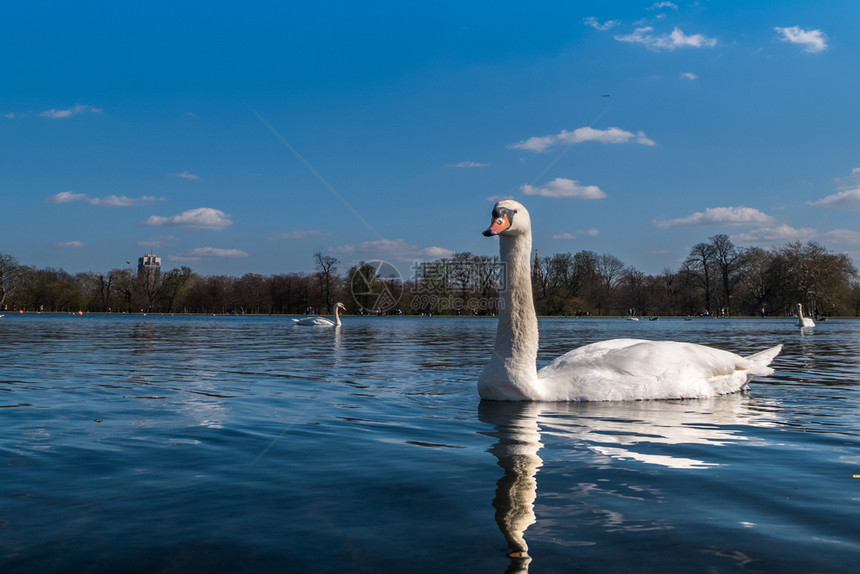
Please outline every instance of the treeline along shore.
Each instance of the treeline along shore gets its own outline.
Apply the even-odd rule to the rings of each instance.
[[[409,278],[390,272],[394,267],[379,261],[362,262],[339,274],[340,260],[316,252],[313,273],[252,274],[200,276],[187,266],[143,274],[132,268],[71,274],[56,268],[39,269],[19,263],[14,256],[0,253],[0,311],[207,313],[285,314],[330,313],[337,301],[344,301],[350,313],[424,315],[491,315],[497,312],[499,290],[506,288],[498,258],[464,253],[413,265]],[[798,302],[811,312],[823,316],[860,317],[860,285],[857,270],[847,255],[834,253],[814,242],[794,242],[770,249],[737,247],[724,234],[695,245],[677,270],[665,269],[659,275],[647,275],[610,254],[582,251],[541,257],[535,252],[532,272],[534,300],[540,316],[613,316],[634,314],[640,316],[789,316]]]

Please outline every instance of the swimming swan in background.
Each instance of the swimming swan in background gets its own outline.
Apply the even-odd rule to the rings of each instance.
[[[343,303],[339,302],[335,305],[334,314],[334,321],[325,317],[313,316],[300,319],[292,319],[296,325],[307,326],[318,326],[322,327],[341,326],[339,311],[341,309],[345,311],[347,310]]]
[[[815,321],[810,317],[804,317],[801,303],[797,303],[796,306],[797,321],[796,324],[799,327],[804,328],[811,327],[815,327]]]
[[[500,257],[507,288],[501,292],[497,335],[493,355],[478,380],[478,390],[482,399],[494,400],[559,401],[594,401],[697,398],[711,397],[743,390],[753,377],[770,375],[773,371],[768,365],[783,347],[779,345],[745,358],[730,352],[692,343],[630,339],[616,339],[590,344],[566,353],[538,371],[536,365],[538,346],[538,324],[532,297],[530,258],[532,240],[530,216],[524,206],[512,199],[495,203],[492,224],[483,232],[485,236],[499,235],[500,241]]]

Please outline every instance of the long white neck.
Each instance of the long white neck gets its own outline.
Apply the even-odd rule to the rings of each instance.
[[[335,322],[335,326],[337,327],[341,326],[341,322],[339,314],[339,306],[336,305],[334,311]]]
[[[536,363],[539,342],[538,325],[532,295],[530,260],[532,241],[530,231],[516,236],[500,236],[500,256],[504,281],[501,286],[499,316],[494,354],[478,380],[479,395],[484,399],[497,400],[508,400],[539,399]]]

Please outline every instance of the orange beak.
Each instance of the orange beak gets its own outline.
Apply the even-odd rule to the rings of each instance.
[[[492,224],[483,232],[483,235],[488,237],[500,234],[501,233],[510,227],[511,224],[506,214],[501,214],[493,220]]]

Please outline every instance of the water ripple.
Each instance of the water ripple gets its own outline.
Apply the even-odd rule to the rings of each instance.
[[[233,572],[440,571],[440,554],[446,571],[624,571],[644,565],[653,571],[675,571],[679,563],[710,571],[851,572],[855,567],[860,516],[855,503],[860,446],[860,322],[831,320],[806,333],[778,319],[633,322],[609,319],[541,319],[541,365],[579,344],[617,337],[689,340],[743,353],[785,343],[773,375],[753,382],[749,393],[705,401],[574,404],[480,403],[475,384],[493,346],[494,319],[346,318],[342,329],[302,329],[279,317],[6,316],[0,326],[0,404],[4,429],[0,442],[0,533],[0,567],[4,572],[225,570]]]

